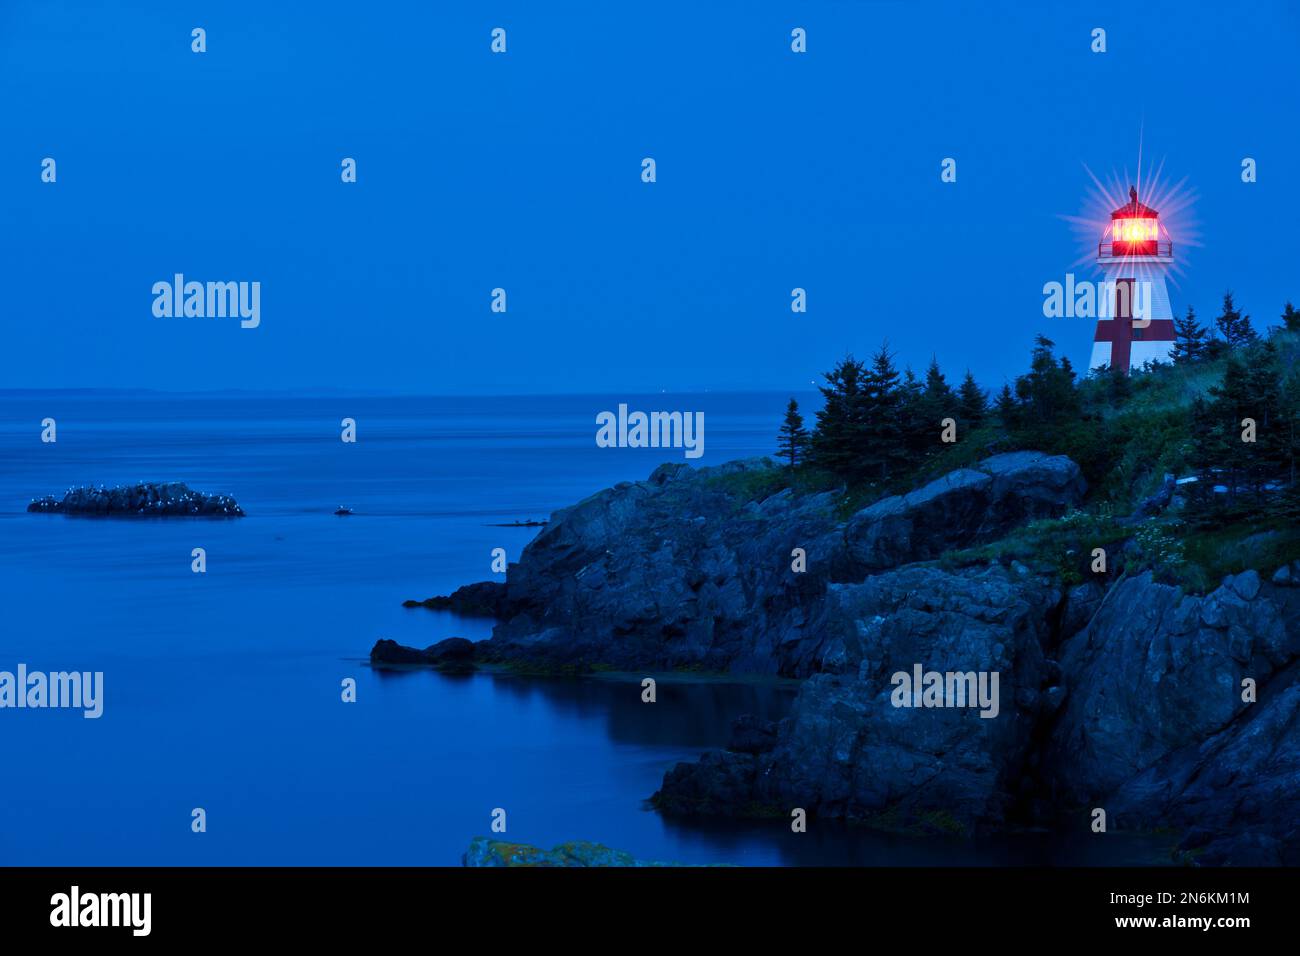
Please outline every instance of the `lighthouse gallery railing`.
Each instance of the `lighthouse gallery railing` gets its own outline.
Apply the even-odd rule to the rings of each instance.
[[[1114,251],[1115,243],[1103,241],[1098,244],[1098,258],[1125,258],[1130,256],[1164,258],[1172,258],[1172,241],[1162,241],[1156,243],[1156,249],[1154,253],[1132,253],[1126,252],[1117,255]],[[1132,243],[1120,242],[1120,246],[1126,246]]]

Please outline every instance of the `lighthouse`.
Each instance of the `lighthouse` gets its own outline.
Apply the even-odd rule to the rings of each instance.
[[[1105,366],[1126,372],[1147,362],[1170,362],[1176,336],[1164,275],[1173,262],[1172,242],[1156,211],[1138,200],[1136,188],[1129,187],[1130,201],[1111,213],[1111,223],[1098,247],[1097,262],[1106,275],[1097,307],[1106,306],[1107,312],[1099,312],[1089,369]]]

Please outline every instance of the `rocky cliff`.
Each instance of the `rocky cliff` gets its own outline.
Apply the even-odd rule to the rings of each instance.
[[[696,470],[682,464],[660,466],[647,481],[620,484],[557,513],[511,567],[497,602],[506,617],[483,652],[487,658],[550,665],[679,668],[807,676],[823,669],[821,658],[830,649],[822,621],[810,628],[833,584],[860,581],[873,570],[937,556],[948,549],[993,540],[1026,519],[1057,514],[1080,502],[1085,488],[1078,468],[1066,458],[1016,452],[990,458],[976,468],[948,475],[904,497],[888,498],[843,520],[838,493],[797,495],[789,489],[770,490],[782,473],[765,458]],[[480,589],[476,603],[491,603]]]
[[[1006,559],[951,561],[954,551],[995,543],[1031,520],[1057,518],[1080,504],[1086,490],[1077,465],[1064,457],[1024,452],[997,456],[848,514],[840,493],[796,494],[766,459],[696,470],[684,465],[662,465],[647,481],[621,484],[556,513],[499,585],[473,584],[437,604],[492,610],[502,618],[490,640],[474,646],[474,659],[558,668],[693,669],[806,677],[789,716],[775,725],[741,718],[729,747],[669,770],[654,801],[669,813],[787,816],[791,809],[889,827],[966,832],[1026,824],[1087,831],[1095,808],[1107,809],[1113,829],[1179,828],[1188,857],[1213,862],[1298,860],[1296,714],[1300,704],[1300,566],[1232,575],[1208,595],[1191,595],[1142,573],[1113,573],[1067,587],[1059,572]]]
[[[915,566],[882,573],[856,585],[834,584],[810,621],[808,631],[822,635],[821,670],[802,686],[789,717],[776,726],[770,751],[760,753],[723,752],[671,770],[657,799],[659,807],[674,812],[748,814],[803,807],[809,814],[904,825],[939,821],[948,830],[1002,821],[1020,793],[1040,720],[1061,698],[1060,673],[1043,650],[1051,635],[1047,616],[1060,596],[1044,583],[998,567],[955,573]],[[933,672],[998,674],[998,713],[981,718],[973,707],[895,707],[893,674],[912,674],[917,663]]]

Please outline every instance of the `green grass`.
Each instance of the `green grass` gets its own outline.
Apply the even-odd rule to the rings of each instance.
[[[984,545],[950,552],[939,558],[938,565],[950,570],[966,566],[996,562],[1006,565],[1016,560],[1035,571],[1053,573],[1066,585],[1080,584],[1091,577],[1092,550],[1099,547],[1112,554],[1117,546],[1132,534],[1132,529],[1118,524],[1111,515],[1102,510],[1098,512],[1072,511],[1059,518],[1037,520],[1020,527],[998,540]]]
[[[741,471],[711,476],[707,479],[707,485],[734,499],[738,505],[762,500],[787,488],[793,488],[810,477],[799,470],[793,470],[775,465],[769,469]]]
[[[1186,563],[1178,575],[1178,583],[1190,592],[1205,593],[1217,587],[1225,576],[1238,574],[1250,569],[1257,570],[1266,580],[1275,570],[1283,565],[1300,559],[1300,530],[1293,525],[1285,528],[1264,520],[1239,523],[1216,529],[1192,529],[1184,537]]]

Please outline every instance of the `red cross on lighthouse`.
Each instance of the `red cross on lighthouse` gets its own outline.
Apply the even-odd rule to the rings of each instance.
[[[1115,297],[1111,313],[1116,318],[1109,320],[1102,320],[1097,323],[1094,343],[1110,343],[1110,368],[1126,371],[1130,369],[1134,341],[1162,343],[1175,341],[1174,322],[1170,319],[1133,320],[1133,305],[1136,288],[1134,278],[1116,280]],[[1152,303],[1147,301],[1143,310],[1149,312]]]

